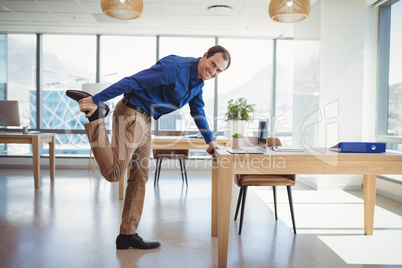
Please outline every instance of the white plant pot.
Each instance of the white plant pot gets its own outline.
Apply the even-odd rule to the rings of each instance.
[[[235,133],[238,133],[244,136],[248,136],[245,134],[247,134],[248,122],[244,120],[229,120],[228,122],[227,120],[228,126],[228,137],[233,137],[231,136]]]
[[[235,149],[240,149],[242,146],[243,138],[233,138],[232,143],[232,148]]]

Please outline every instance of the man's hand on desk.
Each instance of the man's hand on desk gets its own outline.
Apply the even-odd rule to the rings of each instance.
[[[211,141],[209,144],[209,146],[206,150],[208,154],[213,155],[214,155],[214,153],[215,149],[219,149],[220,148],[217,142],[215,141]]]

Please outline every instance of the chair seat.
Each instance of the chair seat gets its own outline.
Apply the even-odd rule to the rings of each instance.
[[[237,185],[242,186],[294,186],[295,184],[295,175],[281,175],[283,174],[277,175],[276,174],[270,175],[248,174],[246,175],[237,175],[235,181]]]

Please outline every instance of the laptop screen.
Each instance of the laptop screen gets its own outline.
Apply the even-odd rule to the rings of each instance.
[[[6,126],[4,127],[11,126],[20,126],[20,118],[18,106],[18,101],[14,100],[0,100],[0,126]]]
[[[268,125],[269,121],[268,119],[266,120],[259,120],[258,131],[257,144],[260,145],[265,146],[267,141],[268,133]]]

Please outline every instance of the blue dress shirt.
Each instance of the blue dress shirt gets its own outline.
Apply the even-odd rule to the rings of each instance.
[[[156,119],[175,110],[182,108],[185,104],[189,103],[190,109],[190,113],[207,144],[215,139],[208,126],[204,109],[204,103],[202,95],[202,90],[204,83],[203,79],[198,78],[198,70],[197,70],[199,58],[185,57],[171,55],[161,59],[152,67],[125,78],[107,88],[101,92],[92,96],[93,101],[98,105],[123,93],[125,98],[129,99],[133,105],[137,105],[141,107]]]

